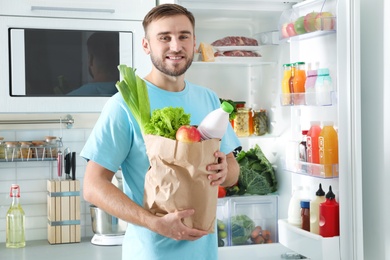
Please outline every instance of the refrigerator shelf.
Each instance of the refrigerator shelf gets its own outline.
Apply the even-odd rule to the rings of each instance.
[[[332,106],[336,104],[337,104],[336,99],[336,92],[334,91],[322,91],[324,92],[298,93],[291,93],[283,94],[285,93],[280,94],[280,104],[283,106]]]
[[[279,238],[279,242],[283,245],[292,250],[311,259],[326,259],[339,260],[340,258],[339,252],[340,252],[340,236],[326,238],[316,234],[311,233],[294,226],[290,224],[284,219],[279,219],[278,222]]]
[[[262,57],[217,57],[215,61],[213,62],[194,61],[193,60],[192,65],[206,66],[227,66],[231,65],[236,66],[246,66],[244,67],[258,66],[273,65],[277,63],[275,62],[263,61]]]
[[[330,179],[339,177],[339,165],[337,164],[328,164],[324,165],[320,164],[309,163],[296,160],[290,160],[286,162],[286,170],[294,173],[306,175],[314,177],[323,178],[325,179],[328,178]]]

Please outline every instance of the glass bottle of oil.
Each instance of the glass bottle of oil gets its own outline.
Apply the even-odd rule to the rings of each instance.
[[[6,219],[6,247],[11,248],[18,248],[25,247],[25,214],[19,202],[20,194],[20,187],[16,184],[12,184],[10,191],[10,196],[12,199],[12,204],[7,212]]]

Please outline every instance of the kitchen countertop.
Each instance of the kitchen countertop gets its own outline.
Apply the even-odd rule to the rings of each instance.
[[[0,260],[34,260],[38,259],[43,260],[49,259],[62,260],[86,260],[90,259],[99,260],[104,260],[108,259],[119,260],[121,259],[121,246],[102,246],[94,245],[90,242],[92,238],[82,238],[80,243],[58,244],[50,245],[47,240],[26,241],[26,247],[16,249],[6,248],[4,243],[0,243]],[[257,245],[245,246],[239,246],[219,248],[219,260],[230,260],[243,259],[250,260],[254,259],[261,260],[274,260],[283,259],[281,256],[286,253],[291,253],[291,251],[278,243],[272,244]]]

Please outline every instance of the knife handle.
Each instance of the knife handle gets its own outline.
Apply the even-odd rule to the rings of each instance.
[[[71,153],[69,152],[70,153],[66,153],[64,158],[65,166],[65,174],[69,175],[70,174],[71,164]]]
[[[62,173],[63,161],[63,156],[62,151],[58,151],[57,158],[57,175],[60,179],[62,177]]]
[[[71,160],[72,176],[72,180],[75,180],[76,178],[76,152],[72,152]]]

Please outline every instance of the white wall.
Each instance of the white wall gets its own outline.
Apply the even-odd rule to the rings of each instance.
[[[26,215],[26,237],[27,243],[31,240],[36,240],[47,239],[47,200],[46,181],[52,178],[56,178],[57,168],[56,162],[47,161],[41,162],[34,162],[0,162],[0,243],[5,241],[5,234],[6,224],[5,219],[6,213],[11,203],[11,198],[9,198],[9,192],[11,184],[16,183],[20,185],[21,191],[21,196],[20,201]],[[73,128],[69,129],[63,128],[60,130],[59,125],[0,125],[0,136],[9,141],[21,141],[42,140],[46,136],[55,136],[60,137],[62,132],[63,150],[67,147],[79,154],[91,130],[98,115],[74,115],[75,123]],[[80,180],[81,186],[81,237],[90,237],[93,235],[89,210],[89,203],[85,201],[82,196],[82,189],[83,179],[86,162],[78,155],[77,162],[76,178]],[[33,118],[60,119],[59,117],[45,114],[28,117]],[[0,114],[0,121],[5,119],[9,120],[8,115]],[[24,118],[21,116],[12,115],[13,119],[18,118]]]

